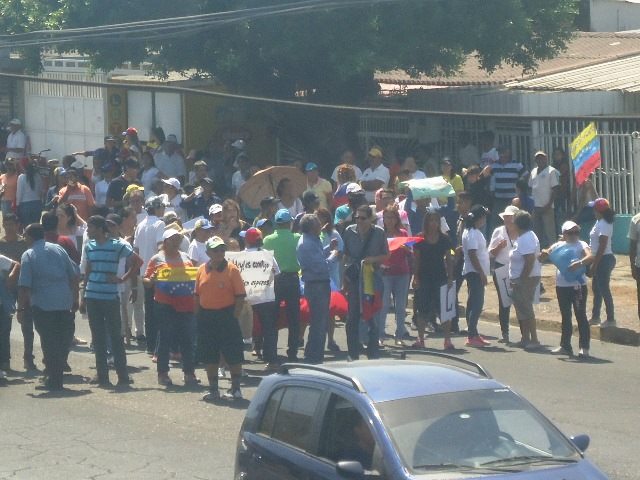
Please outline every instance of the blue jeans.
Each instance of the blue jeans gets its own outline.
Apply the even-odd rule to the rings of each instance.
[[[12,213],[12,206],[13,202],[10,200],[0,200],[0,208],[3,216],[8,215],[6,214]]]
[[[466,273],[465,279],[466,278],[468,290],[468,297],[466,311],[466,319],[468,326],[468,337],[478,336],[477,324],[481,313],[483,309],[484,301],[485,287],[481,280],[480,274],[474,272]]]
[[[43,203],[39,200],[35,200],[21,203],[18,205],[17,212],[21,225],[25,227],[30,224],[40,222],[40,218],[43,210]]]
[[[331,289],[329,280],[325,281],[319,281],[307,282],[305,285],[305,295],[309,304],[310,316],[309,331],[307,343],[305,349],[305,361],[308,363],[322,363],[324,359],[324,348],[326,341],[329,317]]]
[[[379,313],[378,333],[381,340],[384,336],[385,332],[385,321],[391,302],[391,296],[393,295],[395,306],[395,319],[396,323],[395,338],[402,338],[407,332],[405,325],[406,311],[411,274],[401,274],[399,275],[383,275],[384,288],[382,309]]]
[[[89,299],[86,302],[87,311],[94,349],[97,376],[99,381],[108,381],[107,350],[107,337],[111,342],[111,350],[114,357],[115,368],[119,379],[123,380],[128,378],[126,355],[123,340],[120,334],[121,325],[120,308],[119,299],[107,300]]]
[[[194,346],[195,330],[195,318],[193,312],[177,312],[174,308],[169,305],[156,302],[154,306],[154,312],[159,330],[157,350],[158,354],[157,373],[168,373],[170,369],[169,366],[169,353],[174,340],[177,344],[182,357],[182,369],[185,374],[194,374],[195,354]]]
[[[362,335],[366,338],[367,352],[368,359],[375,359],[379,358],[378,334],[375,319],[366,322],[362,321],[360,299],[360,290],[359,281],[345,280],[347,290],[348,308],[348,314],[346,328],[348,351],[349,357],[353,360],[358,360],[360,355],[361,345],[360,335]]]
[[[0,370],[2,364],[9,364],[10,358],[10,335],[12,324],[12,316],[4,311],[6,310],[0,306]]]
[[[598,265],[592,284],[593,298],[592,318],[600,318],[600,314],[603,300],[604,300],[607,317],[607,321],[615,321],[614,306],[610,285],[611,274],[616,264],[616,257],[612,254],[607,254],[602,256],[601,260]]]

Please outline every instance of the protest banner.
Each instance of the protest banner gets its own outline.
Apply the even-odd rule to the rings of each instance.
[[[274,266],[275,262],[273,252],[266,250],[260,250],[258,251],[226,252],[226,256],[227,260],[236,265],[241,273],[247,295],[247,301],[252,305],[275,301],[274,282]]]
[[[457,311],[457,294],[455,281],[450,288],[447,284],[441,286],[440,293],[440,305],[441,309],[440,316],[440,323],[445,323],[455,318]]]

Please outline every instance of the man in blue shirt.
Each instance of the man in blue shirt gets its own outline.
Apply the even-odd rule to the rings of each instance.
[[[103,387],[110,385],[107,361],[107,336],[110,338],[115,367],[118,377],[118,386],[126,386],[132,383],[128,375],[125,350],[121,330],[121,322],[118,284],[125,282],[132,276],[136,266],[132,260],[132,247],[121,239],[108,237],[108,226],[104,217],[96,215],[89,218],[87,222],[87,233],[90,240],[85,247],[86,268],[85,275],[86,281],[84,297],[81,301],[82,309],[86,306],[95,354],[97,376],[91,381]],[[121,277],[117,275],[120,258],[126,258],[125,274]]]
[[[301,268],[305,289],[305,296],[308,302],[310,314],[309,334],[305,350],[305,362],[316,364],[323,362],[329,316],[331,290],[330,285],[330,274],[327,259],[320,237],[322,227],[319,218],[314,214],[304,214],[300,220],[300,227],[302,234],[297,246],[296,255]],[[331,244],[327,246],[327,250],[337,248],[337,240],[333,239]]]
[[[62,247],[44,241],[44,228],[39,224],[31,224],[24,231],[29,249],[21,256],[21,268],[18,283],[18,298],[17,319],[20,324],[24,321],[27,310],[31,310],[34,325],[40,336],[44,359],[48,375],[41,389],[56,391],[63,389],[63,370],[69,350],[74,331],[74,313],[78,308],[78,291],[79,271],[77,266],[69,257]]]

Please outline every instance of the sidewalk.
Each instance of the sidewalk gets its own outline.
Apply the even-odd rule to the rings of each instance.
[[[598,339],[602,341],[620,344],[640,346],[640,322],[638,318],[637,307],[636,282],[631,276],[628,256],[616,255],[617,263],[613,273],[611,282],[615,308],[615,313],[617,326],[603,329],[597,326],[591,326],[591,333],[592,339]],[[543,265],[542,276],[542,281],[546,291],[541,298],[541,303],[535,306],[538,329],[561,332],[561,318],[555,293],[555,268],[551,265]],[[484,309],[481,320],[498,322],[498,297],[494,286],[491,280],[486,290]],[[593,295],[591,289],[591,284],[589,280],[589,288],[587,308],[587,314],[590,318]],[[460,302],[464,305],[466,301],[466,286],[460,290]],[[512,308],[510,321],[512,325],[518,326],[515,313]],[[577,325],[573,319],[574,331],[577,335]],[[602,315],[604,320],[605,309],[603,304]]]

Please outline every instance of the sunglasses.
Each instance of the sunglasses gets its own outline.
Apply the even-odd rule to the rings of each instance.
[[[364,220],[362,221],[368,220],[368,217],[357,216],[353,218],[356,220]]]
[[[580,231],[576,230],[573,230],[569,231],[565,231],[564,233],[568,235],[579,235],[580,233]]]

